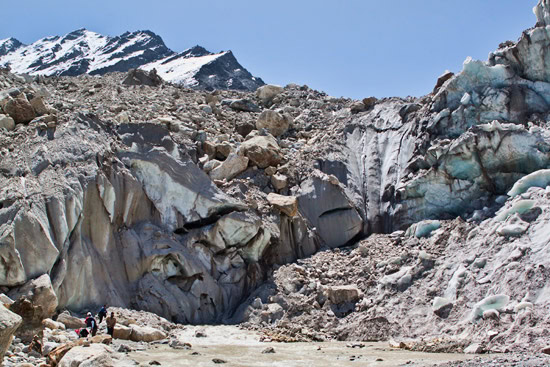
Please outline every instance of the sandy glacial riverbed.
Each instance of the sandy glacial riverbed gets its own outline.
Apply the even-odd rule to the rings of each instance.
[[[180,333],[179,340],[192,344],[192,349],[176,350],[162,344],[155,345],[143,351],[130,352],[129,357],[143,365],[147,365],[154,360],[165,366],[211,366],[216,364],[215,359],[220,364],[228,366],[314,366],[318,367],[331,366],[429,366],[443,362],[457,361],[474,358],[470,355],[454,354],[435,354],[405,351],[390,348],[387,343],[356,343],[336,342],[289,343],[259,342],[260,335],[234,326],[208,326],[204,327],[188,327]],[[204,332],[207,337],[194,337],[198,329]],[[273,348],[274,353],[262,353],[269,348]],[[350,347],[357,344],[361,344],[365,347]]]

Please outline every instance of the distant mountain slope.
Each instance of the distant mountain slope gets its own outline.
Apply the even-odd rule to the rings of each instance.
[[[198,89],[221,89],[254,90],[264,84],[262,80],[254,77],[238,63],[231,51],[212,53],[198,45],[179,54],[166,47],[161,37],[150,31],[127,32],[117,37],[108,37],[82,28],[63,36],[46,37],[27,46],[13,38],[0,40],[0,66],[9,66],[13,72],[22,74],[72,76],[84,74],[99,75],[114,71],[125,72],[132,68],[141,68],[146,70],[157,69],[159,75],[166,81]]]
[[[9,39],[0,40],[0,57],[4,56],[22,46],[21,42],[13,38],[9,38]]]

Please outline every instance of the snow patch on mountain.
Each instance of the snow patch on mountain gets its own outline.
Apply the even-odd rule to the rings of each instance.
[[[85,30],[78,30],[68,34],[63,37],[56,36],[44,38],[30,45],[20,47],[16,50],[2,57],[0,61],[1,65],[9,65],[14,73],[26,73],[34,75],[60,75],[84,62],[89,62],[90,57],[93,61],[93,55],[108,43],[107,38],[97,33]]]
[[[199,85],[199,82],[194,77],[200,70],[204,66],[214,61],[228,52],[222,52],[222,53],[196,57],[185,57],[187,56],[170,57],[143,66],[142,69],[149,71],[149,70],[156,69],[159,76],[161,76],[166,81],[181,84],[186,87],[195,87]],[[182,54],[185,54],[185,50]]]

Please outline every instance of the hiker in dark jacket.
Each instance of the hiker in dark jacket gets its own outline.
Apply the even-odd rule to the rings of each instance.
[[[96,335],[98,328],[98,326],[96,320],[95,320],[90,312],[88,312],[86,317],[85,322],[88,328],[92,329],[91,330],[92,337]]]
[[[114,328],[116,324],[116,320],[114,312],[112,312],[110,317],[108,317],[106,318],[107,328],[107,333],[112,337],[114,337]]]
[[[99,320],[99,324],[101,324],[103,319],[103,318],[107,317],[107,312],[106,305],[103,305],[103,306],[100,310],[98,314]]]

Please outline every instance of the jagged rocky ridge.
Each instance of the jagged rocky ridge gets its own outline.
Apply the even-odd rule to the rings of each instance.
[[[91,75],[103,75],[110,72],[125,72],[133,68],[142,68],[146,70],[157,69],[158,73],[164,80],[193,88],[209,90],[226,89],[253,91],[264,84],[262,80],[253,76],[239,64],[231,51],[212,53],[199,46],[177,53],[167,48],[160,36],[150,31],[127,32],[119,36],[109,37],[84,29],[80,29],[63,36],[46,37],[27,46],[13,38],[0,40],[0,66],[9,66],[13,72],[21,74],[52,76],[75,76],[87,73]]]
[[[550,148],[545,56],[550,44],[546,36],[547,3],[541,1],[536,9],[538,23],[516,42],[504,42],[486,63],[467,60],[461,73],[442,75],[432,94],[419,98],[352,101],[291,84],[285,87],[264,86],[255,94],[228,91],[203,94],[174,85],[121,87],[122,75],[26,78],[2,72],[2,97],[0,123],[9,130],[0,136],[2,282],[5,290],[16,294],[20,285],[47,273],[60,308],[80,309],[103,303],[149,310],[179,322],[251,321],[296,332],[294,325],[311,327],[309,337],[336,337],[356,339],[418,338],[442,333],[453,338],[452,351],[478,341],[492,350],[540,348],[548,321],[543,312],[550,302],[546,285],[548,216],[547,170]],[[326,252],[312,258],[308,269],[282,267],[272,275],[272,267],[312,255],[320,249],[338,248],[374,233],[405,231],[367,239],[349,259]],[[521,193],[508,199],[513,184],[533,171]],[[334,293],[328,287],[352,283],[357,286]],[[266,284],[238,309],[238,304],[266,280]],[[317,259],[335,266],[335,271],[318,267]],[[360,328],[366,320],[375,325],[374,332]],[[420,222],[427,219],[457,220],[453,222]],[[430,239],[416,239],[434,231]]]

